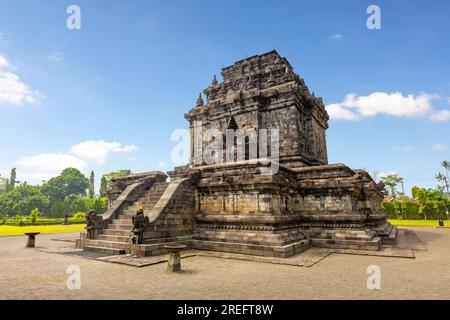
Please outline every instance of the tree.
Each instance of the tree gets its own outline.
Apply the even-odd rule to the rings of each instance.
[[[89,184],[89,188],[88,192],[89,194],[89,198],[94,198],[95,194],[95,188],[94,184],[95,182],[95,178],[94,171],[92,170],[90,175]]]
[[[6,192],[8,187],[9,181],[7,178],[1,177],[1,174],[0,176],[0,193]]]
[[[88,198],[78,197],[71,203],[70,208],[70,213],[72,214],[78,212],[86,212],[90,210],[95,210],[98,212],[97,213],[101,214],[105,213],[108,208],[108,204],[109,202],[107,198]]]
[[[104,197],[106,192],[107,185],[107,181],[105,175],[103,175],[101,179],[100,190],[99,189],[100,197]]]
[[[29,216],[30,223],[33,225],[35,225],[37,221],[37,219],[39,215],[39,210],[40,209],[36,208],[32,210]]]
[[[78,169],[74,168],[67,168],[62,171],[60,175],[51,179],[42,186],[42,189],[45,195],[49,197],[50,201],[58,200],[63,202],[71,196],[86,196],[86,191],[89,186],[89,181]]]
[[[12,168],[14,169],[11,169],[10,178],[6,186],[6,190],[7,192],[13,190],[15,188],[16,180],[16,168]]]
[[[441,164],[444,168],[446,171],[446,176],[449,181],[450,179],[449,175],[450,169],[450,162],[445,160],[441,162]]]
[[[0,196],[0,213],[9,215],[22,214],[29,214],[32,210],[36,208],[40,211],[43,212],[47,210],[49,205],[49,201],[47,197],[42,193],[41,188],[37,186],[32,186],[25,183],[19,185],[12,190],[1,195]]]
[[[115,171],[104,175],[105,176],[107,180],[107,184],[109,184],[112,178],[123,176],[126,176],[131,174],[131,170],[127,169],[122,169],[120,170]]]
[[[384,177],[381,177],[382,182],[389,188],[389,193],[393,199],[397,198],[398,195],[402,196],[402,193],[397,192],[397,185],[403,182],[403,178],[401,177],[397,174],[390,174]]]
[[[447,185],[446,183],[447,191],[447,197],[449,197],[449,190],[450,174],[449,175],[450,169],[450,162],[445,160],[441,162],[441,164],[444,168],[446,173],[446,177]]]
[[[449,193],[449,181],[447,177],[441,173],[438,173],[435,177],[438,182],[438,188],[442,190],[446,189],[445,190]]]
[[[419,214],[424,215],[425,220],[429,219],[428,218],[427,211],[428,210],[434,209],[435,213],[438,213],[439,206],[445,207],[445,200],[443,197],[443,193],[439,190],[419,188],[420,187],[414,187],[412,191],[414,197],[418,199],[419,207]]]
[[[130,175],[131,174],[131,170],[127,169],[123,169],[108,173],[104,175],[103,174],[102,181],[104,176],[105,180],[103,190],[103,195],[101,192],[101,196],[103,196],[107,188],[110,184],[112,179],[117,177]]]

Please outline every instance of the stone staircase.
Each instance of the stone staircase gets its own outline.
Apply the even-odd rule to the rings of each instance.
[[[88,239],[84,240],[84,250],[98,252],[112,255],[116,255],[129,253],[130,249],[132,222],[132,218],[141,207],[144,211],[144,215],[148,211],[152,210],[163,194],[169,184],[168,182],[157,182],[152,185],[152,187],[144,192],[144,194],[125,209],[114,219],[107,225],[102,234],[97,235],[96,239]]]

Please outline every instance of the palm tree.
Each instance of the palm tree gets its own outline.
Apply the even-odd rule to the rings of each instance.
[[[447,187],[448,185],[448,183],[450,180],[449,174],[450,170],[450,162],[445,160],[441,162],[441,164],[444,168],[446,173],[447,183]],[[447,189],[447,193],[449,192],[448,187]]]
[[[446,198],[449,199],[450,199],[450,195],[448,186],[450,181],[449,175],[450,167],[450,162],[445,160],[441,162],[441,164],[444,168],[446,172],[447,184],[447,191]],[[447,206],[446,207],[446,214],[447,220],[449,215],[449,210]]]
[[[438,173],[435,177],[438,182],[439,185],[446,189],[447,193],[449,193],[449,180],[446,176],[441,173]]]
[[[399,195],[404,196],[404,195],[398,192],[396,188],[398,184],[403,183],[403,178],[401,177],[397,174],[390,174],[384,177],[381,177],[381,181],[389,188],[390,194],[392,197],[392,198],[396,199],[398,194]]]

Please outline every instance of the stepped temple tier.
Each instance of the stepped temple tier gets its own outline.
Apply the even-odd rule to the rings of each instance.
[[[207,100],[200,95],[192,109],[185,114],[191,129],[191,153],[189,166],[177,167],[167,175],[161,172],[150,172],[114,178],[107,192],[111,202],[109,210],[102,216],[92,216],[88,222],[89,235],[77,241],[77,245],[87,250],[115,254],[131,253],[140,256],[146,256],[167,253],[166,244],[183,244],[193,249],[278,257],[290,257],[312,247],[376,250],[396,242],[398,230],[387,221],[380,205],[384,195],[384,184],[375,182],[364,170],[354,170],[342,164],[328,164],[326,134],[329,118],[321,98],[315,96],[285,58],[281,57],[276,51],[250,57],[222,69],[223,83],[214,77],[210,85],[202,91]]]

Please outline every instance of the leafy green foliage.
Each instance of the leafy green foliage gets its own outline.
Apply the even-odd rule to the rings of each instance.
[[[106,179],[106,185],[107,187],[110,185],[111,179],[115,178],[116,177],[126,176],[131,174],[131,170],[127,169],[122,169],[120,170],[115,171],[104,175],[104,176]]]
[[[16,181],[16,168],[11,169],[10,178],[6,185],[6,192],[12,191],[15,187]]]
[[[39,214],[39,210],[36,208],[32,210],[29,216],[29,220],[32,225],[35,225],[37,221]]]
[[[87,212],[79,212],[81,211],[74,213],[71,218],[76,219],[85,219],[86,213]]]
[[[5,178],[0,176],[0,193],[6,192],[7,189],[9,184],[9,180]]]
[[[389,194],[393,199],[405,196],[401,193],[397,191],[397,186],[403,182],[403,178],[401,177],[397,174],[391,174],[384,177],[381,177],[382,182],[388,187]]]
[[[99,191],[100,197],[105,197],[106,193],[107,183],[106,177],[103,175],[101,179],[100,189]]]
[[[407,219],[418,220],[422,219],[429,220],[445,219],[447,210],[450,210],[450,200],[444,197],[443,191],[432,189],[425,189],[417,187],[412,188],[412,196],[417,200],[407,200],[388,202],[382,202],[382,210],[387,214],[388,218],[395,219]]]
[[[74,168],[67,168],[62,171],[60,175],[51,179],[42,186],[43,193],[48,196],[51,201],[56,200],[62,201],[66,201],[68,197],[73,196],[86,196],[86,190],[89,185],[89,181],[78,169]]]
[[[19,214],[15,216],[15,219],[17,223],[17,225],[22,226],[26,225],[25,224],[25,218],[20,214]]]
[[[109,201],[107,198],[86,198],[86,190],[90,185],[90,181],[78,170],[73,168],[69,168],[62,171],[60,175],[51,179],[41,187],[39,186],[32,186],[25,183],[20,184],[10,191],[0,193],[0,217],[6,218],[16,215],[20,220],[15,219],[6,223],[16,225],[26,223],[36,224],[45,223],[38,217],[41,215],[52,218],[61,218],[67,215],[71,215],[76,212],[84,212],[91,210],[96,210],[101,214],[105,213],[108,207]],[[79,221],[84,222],[84,213],[82,217],[76,216]],[[28,218],[24,218],[23,215],[28,215]],[[91,174],[91,182],[93,179],[93,174]]]
[[[116,177],[126,176],[131,174],[131,170],[127,169],[123,169],[105,174],[102,176],[101,181],[99,193],[100,193],[100,197],[105,197],[106,195],[106,190],[109,186],[111,182],[112,179]]]
[[[33,209],[37,208],[39,211],[43,212],[47,210],[49,205],[49,199],[43,195],[39,187],[26,184],[21,184],[10,191],[0,195],[0,214],[12,215],[20,213],[30,213]]]
[[[88,192],[89,198],[94,198],[95,194],[95,186],[94,188],[95,180],[95,175],[93,170],[92,170],[90,175],[89,184]]]
[[[89,198],[77,197],[72,203],[70,207],[70,211],[73,212],[86,212],[90,210],[95,210],[98,212],[97,213],[101,214],[105,213],[108,208],[109,199],[103,197],[101,198]]]

